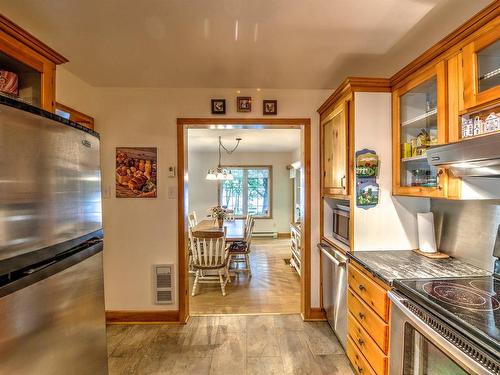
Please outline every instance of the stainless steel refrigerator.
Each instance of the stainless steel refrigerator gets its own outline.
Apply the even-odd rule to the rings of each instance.
[[[102,230],[99,138],[97,134],[52,114],[8,98],[0,97],[0,374],[21,375],[34,374],[107,374],[107,359],[102,260]]]

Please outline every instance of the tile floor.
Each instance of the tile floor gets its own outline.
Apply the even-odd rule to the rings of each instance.
[[[109,375],[136,374],[195,374],[262,375],[281,374],[319,374],[344,375],[353,374],[345,354],[327,323],[323,322],[303,322],[299,315],[235,315],[191,317],[187,325],[108,325]]]

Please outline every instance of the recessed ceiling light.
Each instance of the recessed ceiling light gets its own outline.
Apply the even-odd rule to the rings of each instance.
[[[241,90],[237,90],[236,93],[239,94],[241,93]]]
[[[255,89],[259,92],[262,90],[259,88]]]

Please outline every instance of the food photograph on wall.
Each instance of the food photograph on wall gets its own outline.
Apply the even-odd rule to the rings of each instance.
[[[157,198],[157,148],[151,147],[116,147],[116,198]]]

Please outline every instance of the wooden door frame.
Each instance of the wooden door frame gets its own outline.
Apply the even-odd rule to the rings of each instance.
[[[311,192],[311,120],[306,118],[185,118],[177,118],[177,163],[178,217],[178,285],[179,321],[185,323],[189,316],[189,282],[187,270],[187,254],[185,250],[187,241],[187,181],[185,177],[187,173],[187,130],[210,128],[214,125],[237,125],[247,128],[255,127],[263,129],[283,129],[292,128],[303,129],[303,148],[305,193],[304,212],[304,231],[302,237],[303,250],[301,254],[301,314],[303,319],[307,320],[316,318],[311,314]]]

